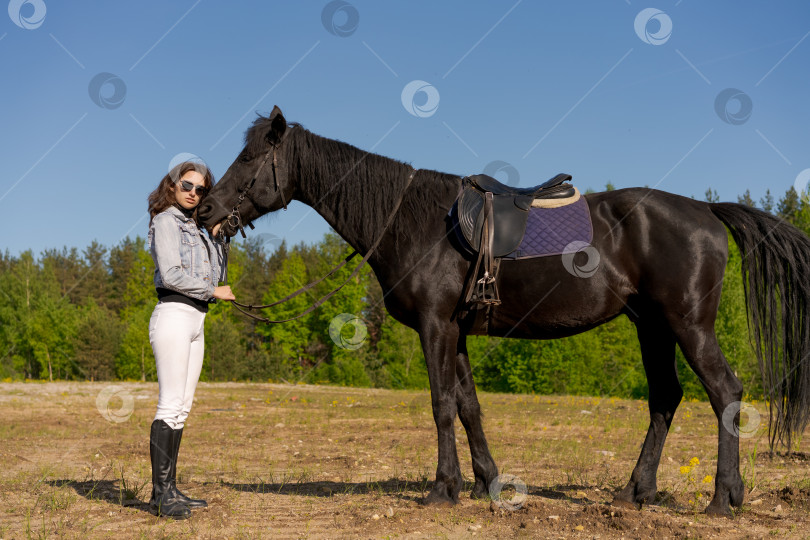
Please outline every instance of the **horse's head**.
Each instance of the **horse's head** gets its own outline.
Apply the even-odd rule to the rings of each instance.
[[[280,109],[276,105],[269,117],[259,117],[246,132],[245,145],[243,149],[221,179],[200,205],[198,212],[198,219],[209,231],[217,224],[222,224],[222,232],[228,236],[233,236],[238,232],[240,224],[246,225],[264,214],[286,207],[287,202],[291,200],[295,188],[288,179],[287,168],[282,158],[285,153],[281,148],[287,132],[287,123]]]

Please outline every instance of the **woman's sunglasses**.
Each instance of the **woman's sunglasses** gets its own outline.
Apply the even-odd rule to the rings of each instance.
[[[205,196],[209,191],[203,186],[196,186],[192,183],[185,180],[180,180],[180,186],[183,192],[189,192],[194,190],[197,195],[201,198]]]

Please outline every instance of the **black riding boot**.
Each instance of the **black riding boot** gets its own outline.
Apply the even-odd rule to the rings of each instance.
[[[173,491],[173,485],[171,475],[174,468],[173,435],[174,430],[163,420],[154,420],[151,426],[150,435],[150,454],[152,469],[152,494],[149,504],[149,512],[154,515],[168,517],[175,519],[185,519],[191,516],[191,511],[187,505],[177,499]]]
[[[184,503],[190,508],[203,508],[208,506],[206,501],[201,499],[193,499],[180,492],[176,485],[176,469],[180,443],[182,438],[183,428],[172,430],[172,464],[170,476],[170,480],[175,499]]]

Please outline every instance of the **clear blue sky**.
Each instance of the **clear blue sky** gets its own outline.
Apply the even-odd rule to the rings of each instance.
[[[277,103],[288,118],[317,133],[426,168],[461,174],[479,173],[498,160],[510,165],[495,176],[526,187],[560,172],[572,173],[579,188],[649,186],[701,199],[709,186],[727,201],[749,189],[757,200],[769,188],[779,198],[810,165],[810,8],[807,1],[759,2],[674,0],[384,2],[356,0],[335,4],[324,1],[280,1],[150,0],[127,2],[5,0],[11,14],[0,13],[0,228],[3,232],[0,247],[15,255],[26,249],[85,247],[94,239],[110,247],[125,237],[147,234],[146,197],[179,153],[200,155],[220,178],[241,148],[243,133],[258,112],[268,113]],[[321,218],[296,202],[287,212],[260,221],[252,234],[272,233],[292,243],[318,241],[329,228]],[[423,88],[404,100],[404,88]]]

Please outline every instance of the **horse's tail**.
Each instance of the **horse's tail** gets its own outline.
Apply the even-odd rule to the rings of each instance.
[[[801,435],[810,417],[810,294],[810,238],[794,226],[770,214],[744,205],[732,203],[710,203],[710,210],[727,226],[742,255],[742,275],[747,306],[749,330],[752,331],[766,396],[769,401],[769,440],[772,451],[778,440],[790,451],[792,438]]]

